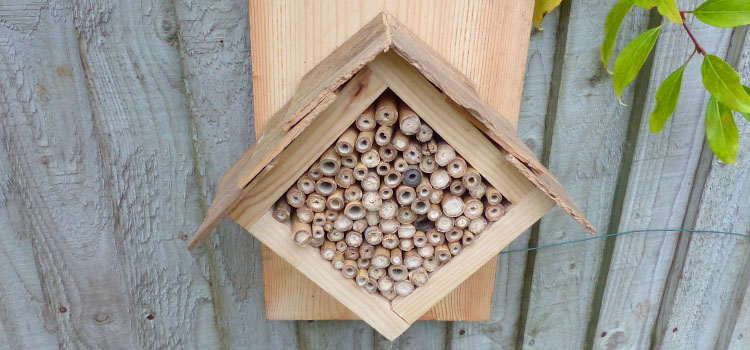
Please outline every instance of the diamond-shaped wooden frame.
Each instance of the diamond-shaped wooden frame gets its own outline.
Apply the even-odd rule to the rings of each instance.
[[[272,119],[257,144],[250,148],[223,178],[203,223],[189,245],[190,250],[200,244],[221,218],[228,215],[276,253],[388,339],[395,339],[428,310],[557,204],[590,231],[594,231],[556,179],[536,159],[505,120],[483,102],[464,77],[388,15],[383,14],[367,25],[305,76],[295,96]],[[513,204],[506,214],[482,233],[476,244],[467,247],[447,264],[432,274],[429,281],[409,296],[397,298],[390,303],[376,295],[366,293],[351,280],[345,279],[312,249],[298,247],[290,237],[290,227],[273,219],[269,210],[273,204],[370,104],[388,88],[407,104]]]

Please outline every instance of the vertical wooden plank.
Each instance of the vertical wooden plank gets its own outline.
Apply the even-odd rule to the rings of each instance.
[[[106,192],[113,206],[111,214],[114,222],[108,236],[116,245],[119,273],[127,290],[124,294],[130,301],[128,309],[130,327],[117,327],[129,333],[135,348],[217,348],[220,344],[204,258],[197,256],[193,257],[185,248],[186,235],[201,223],[200,194],[194,171],[193,153],[176,36],[176,20],[173,1],[134,1],[75,2],[78,45],[87,81],[95,131],[98,136],[104,175],[107,180]],[[122,296],[109,294],[108,300]]]
[[[23,304],[7,305],[9,314],[2,313],[4,317],[12,317],[13,313],[22,312],[29,316],[17,325],[29,324],[29,334],[23,329],[8,333],[10,347],[38,344],[42,347],[79,348],[131,348],[130,298],[117,259],[118,252],[111,236],[115,225],[114,202],[107,197],[107,184],[103,172],[102,157],[92,121],[84,74],[79,56],[71,6],[38,2],[8,4],[2,7],[3,19],[0,32],[0,138],[7,158],[2,175],[3,191],[12,190],[6,210],[14,236],[5,236],[9,231],[3,230],[3,250],[25,245],[33,250],[33,260],[19,256],[24,250],[2,253],[2,260],[11,259],[18,270],[31,274],[17,277],[29,285],[22,296],[31,297],[29,309],[20,310]],[[41,290],[30,282],[36,278],[41,282]]]
[[[667,306],[671,308],[662,334],[656,335],[662,337],[661,348],[725,348],[731,341],[733,329],[738,329],[734,323],[742,312],[738,309],[750,275],[750,240],[740,237],[705,234],[693,234],[690,238],[679,283],[674,292],[674,302]],[[703,191],[695,224],[696,228],[737,232],[746,234],[750,232],[750,218],[746,213],[750,212],[750,185],[745,181],[737,180],[750,178],[750,146],[741,142],[736,165],[728,165],[714,159]],[[750,68],[750,36],[743,35],[743,41],[733,40],[729,47],[728,61],[736,65],[746,84]],[[741,140],[747,140],[750,136],[750,128],[745,121],[738,121]],[[742,30],[746,32],[747,28],[737,28],[735,34]],[[738,53],[731,52],[739,49]]]
[[[375,332],[375,345],[374,349],[381,350],[412,349],[448,349],[450,345],[450,334],[445,326],[454,322],[434,321],[417,321],[401,335],[392,342],[389,341],[384,337]]]
[[[307,323],[307,327],[299,327],[298,331],[299,341],[299,345],[297,349],[302,350],[335,349],[351,349],[355,350],[366,349],[371,349],[374,341],[375,332],[363,321],[300,321],[300,323]]]
[[[556,109],[546,111],[555,115],[553,134],[549,148],[549,168],[567,189],[593,224],[598,228],[607,227],[628,124],[630,108],[618,105],[611,87],[611,79],[602,65],[599,51],[591,43],[598,43],[602,41],[604,21],[609,8],[598,1],[571,1],[564,60],[559,86],[559,102]],[[582,348],[590,315],[590,308],[598,274],[603,242],[596,241],[581,245],[573,245],[538,251],[535,258],[528,305],[527,320],[519,339],[522,346],[530,348]],[[559,209],[555,209],[541,221],[537,244],[542,245],[590,236]],[[648,13],[638,10],[623,22],[619,47],[645,28]],[[627,93],[623,100],[629,102],[633,95]]]
[[[451,349],[471,349],[491,347],[514,348],[517,335],[527,253],[519,252],[500,255],[496,276],[491,315],[489,322],[454,322],[450,328]],[[545,127],[545,119],[552,73],[560,11],[554,11],[545,18],[543,32],[532,28],[518,128],[518,133],[534,153],[540,157]],[[529,231],[515,240],[507,249],[512,250],[528,248]]]
[[[198,170],[202,211],[206,208],[223,174],[255,139],[252,90],[252,68],[250,62],[250,34],[248,22],[248,2],[229,0],[216,1],[198,0],[175,1],[180,55],[185,83],[194,149],[194,161]],[[260,344],[270,348],[288,349],[297,347],[294,322],[271,322],[266,320],[264,309],[263,286],[261,271],[261,245],[236,224],[227,220],[218,226],[219,234],[213,235],[205,248],[211,276],[212,293],[222,345],[227,348],[251,348]]]
[[[672,119],[661,133],[655,134],[649,132],[649,116],[655,105],[653,97],[661,83],[668,75],[685,63],[694,46],[680,25],[667,25],[663,29],[654,53],[655,58],[640,125],[627,186],[624,198],[615,199],[623,202],[618,225],[615,230],[619,232],[640,229],[678,228],[682,226],[704,138],[703,113],[708,96],[700,81],[700,57],[696,57],[686,70],[679,104]],[[593,341],[593,348],[648,348],[658,312],[659,306],[677,242],[678,233],[654,233],[623,236],[616,239]],[[688,24],[695,34],[704,39],[704,47],[710,52],[719,53],[726,52],[730,31],[708,26],[690,18]],[[691,9],[702,2],[693,0],[680,2],[680,8]]]

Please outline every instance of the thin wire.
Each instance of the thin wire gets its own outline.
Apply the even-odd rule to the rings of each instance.
[[[709,233],[750,238],[750,234],[745,234],[733,232],[713,230],[682,229],[681,229],[643,229],[639,230],[635,230],[598,235],[595,235],[580,239],[566,241],[545,245],[520,249],[505,250],[500,252],[501,255],[511,253],[532,251],[567,245],[593,240],[636,233],[659,232],[677,232],[700,233]]]

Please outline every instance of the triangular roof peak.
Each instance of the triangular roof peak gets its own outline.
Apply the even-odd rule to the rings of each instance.
[[[390,14],[382,12],[336,49],[302,78],[296,92],[288,102],[272,116],[256,144],[249,148],[223,177],[203,222],[188,246],[189,250],[197,247],[226,215],[242,200],[247,185],[324,110],[336,99],[338,89],[380,55],[391,50],[416,69],[455,104],[463,108],[471,115],[473,124],[506,152],[506,159],[521,173],[589,231],[595,232],[595,228],[585,218],[560,183],[538,160],[520,138],[511,124],[480,97],[470,80],[402,25]]]

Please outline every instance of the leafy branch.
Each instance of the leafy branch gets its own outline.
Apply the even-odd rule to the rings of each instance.
[[[686,15],[691,15],[702,22],[715,27],[728,28],[750,25],[750,0],[707,0],[693,10],[680,10],[675,0],[619,0],[610,11],[605,22],[605,37],[601,45],[601,55],[603,64],[613,76],[613,87],[620,104],[623,89],[633,81],[645,63],[658,39],[662,28],[670,23],[681,25],[694,45],[694,49],[683,65],[669,75],[658,88],[655,95],[656,104],[649,118],[649,126],[652,133],[661,131],[676,109],[685,69],[696,54],[703,56],[701,71],[703,85],[711,95],[706,109],[705,120],[705,127],[708,144],[717,157],[727,163],[735,163],[739,142],[739,134],[733,111],[737,111],[750,122],[750,88],[741,84],[740,76],[724,59],[706,52],[686,23]],[[621,51],[615,60],[613,70],[608,69],[610,60],[621,24],[633,7],[648,9],[656,8],[659,14],[669,19],[658,27],[647,30],[632,39]],[[536,0],[534,22],[539,26],[544,15],[560,4],[561,0]]]

